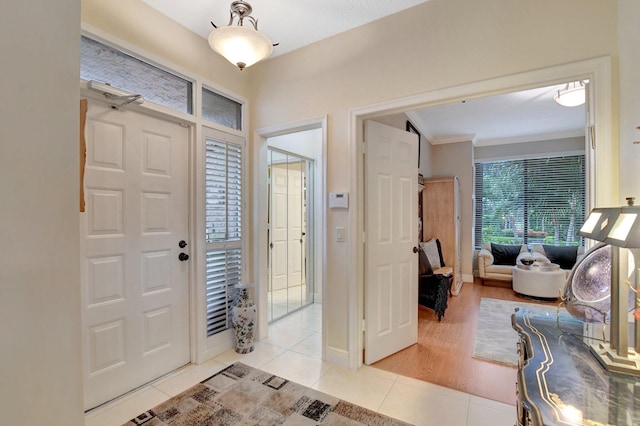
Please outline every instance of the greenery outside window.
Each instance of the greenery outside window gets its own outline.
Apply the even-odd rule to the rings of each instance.
[[[475,163],[475,244],[478,249],[485,243],[520,244],[583,245],[582,238],[576,235],[585,217],[585,155],[572,155],[568,156]]]

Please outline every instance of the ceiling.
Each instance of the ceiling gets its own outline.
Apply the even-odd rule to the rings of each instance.
[[[584,135],[585,111],[584,106],[571,108],[561,107],[552,100],[557,86],[500,95],[437,106],[409,113],[411,120],[432,144],[466,141],[472,140],[476,146],[554,139]],[[259,30],[279,45],[275,47],[272,57],[278,56],[386,16],[428,1],[427,0],[248,0],[253,9],[252,16],[259,20]],[[206,39],[212,28],[210,21],[221,27],[228,24],[231,0],[142,0],[146,3]]]
[[[558,85],[509,93],[431,107],[409,113],[410,120],[432,144],[437,144],[467,141],[473,141],[475,146],[482,146],[550,140],[571,137],[584,136],[586,115],[584,104],[576,107],[564,107],[556,103],[553,98],[557,91],[566,85]]]
[[[419,4],[424,3],[429,0],[250,0],[246,0],[253,9],[251,16],[258,20],[258,28],[274,43],[280,43],[274,50],[272,57],[280,55],[395,13]],[[142,0],[146,3],[206,39],[213,28],[211,22],[220,27],[229,23],[231,0]]]

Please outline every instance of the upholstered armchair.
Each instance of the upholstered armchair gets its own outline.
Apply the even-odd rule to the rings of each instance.
[[[478,255],[478,266],[479,276],[484,284],[485,280],[508,281],[512,280],[512,268],[519,262],[521,258],[531,256],[526,245],[505,245],[490,243],[485,243],[482,247]]]
[[[453,279],[452,268],[444,265],[441,249],[439,241],[434,239],[424,243],[419,243],[419,265],[418,300],[419,304],[435,311],[438,321],[441,321],[446,309],[452,281]]]

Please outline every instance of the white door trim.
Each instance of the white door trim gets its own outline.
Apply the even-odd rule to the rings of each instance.
[[[356,369],[362,366],[362,352],[364,348],[362,337],[362,319],[364,315],[364,197],[363,123],[365,119],[388,115],[441,104],[561,83],[571,79],[589,79],[593,86],[595,123],[597,144],[593,164],[597,167],[598,173],[596,183],[595,195],[587,208],[598,205],[613,204],[617,203],[617,142],[612,137],[611,56],[597,58],[525,72],[433,91],[356,108],[349,110],[348,131],[349,155],[350,159],[348,177],[351,194],[357,195],[351,199],[355,208],[349,208],[349,253],[353,253],[345,264],[357,266],[349,268],[347,276],[347,322],[347,344],[348,368]]]
[[[254,148],[253,157],[257,163],[254,167],[253,182],[253,204],[258,207],[254,211],[252,227],[254,240],[258,242],[253,246],[254,258],[253,277],[249,277],[256,285],[256,301],[258,308],[258,319],[257,336],[258,340],[266,338],[268,329],[267,272],[267,258],[265,249],[268,243],[266,237],[267,224],[264,220],[267,216],[267,138],[314,129],[322,128],[322,145],[321,164],[316,163],[316,167],[320,167],[321,178],[314,189],[318,195],[315,199],[322,200],[315,205],[316,234],[320,241],[321,249],[315,251],[316,266],[321,272],[322,301],[326,301],[326,266],[324,260],[326,256],[326,222],[325,205],[326,201],[327,115],[302,121],[257,129],[254,133]],[[322,303],[322,334],[323,360],[326,353],[326,304]]]

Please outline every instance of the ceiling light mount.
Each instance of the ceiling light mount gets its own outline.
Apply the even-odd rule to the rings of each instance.
[[[567,107],[572,107],[581,105],[585,103],[586,97],[586,88],[585,81],[581,80],[579,81],[571,82],[567,83],[563,89],[558,90],[554,98],[554,99],[559,105]]]
[[[241,70],[268,57],[273,52],[273,47],[277,45],[272,43],[266,36],[258,31],[258,20],[251,16],[253,10],[250,4],[242,0],[236,0],[231,3],[230,10],[230,17],[228,25],[224,27],[218,27],[212,22],[214,28],[209,35],[208,40],[209,44],[213,50],[235,65]],[[252,25],[244,26],[245,19]],[[237,19],[237,25],[233,24]]]

